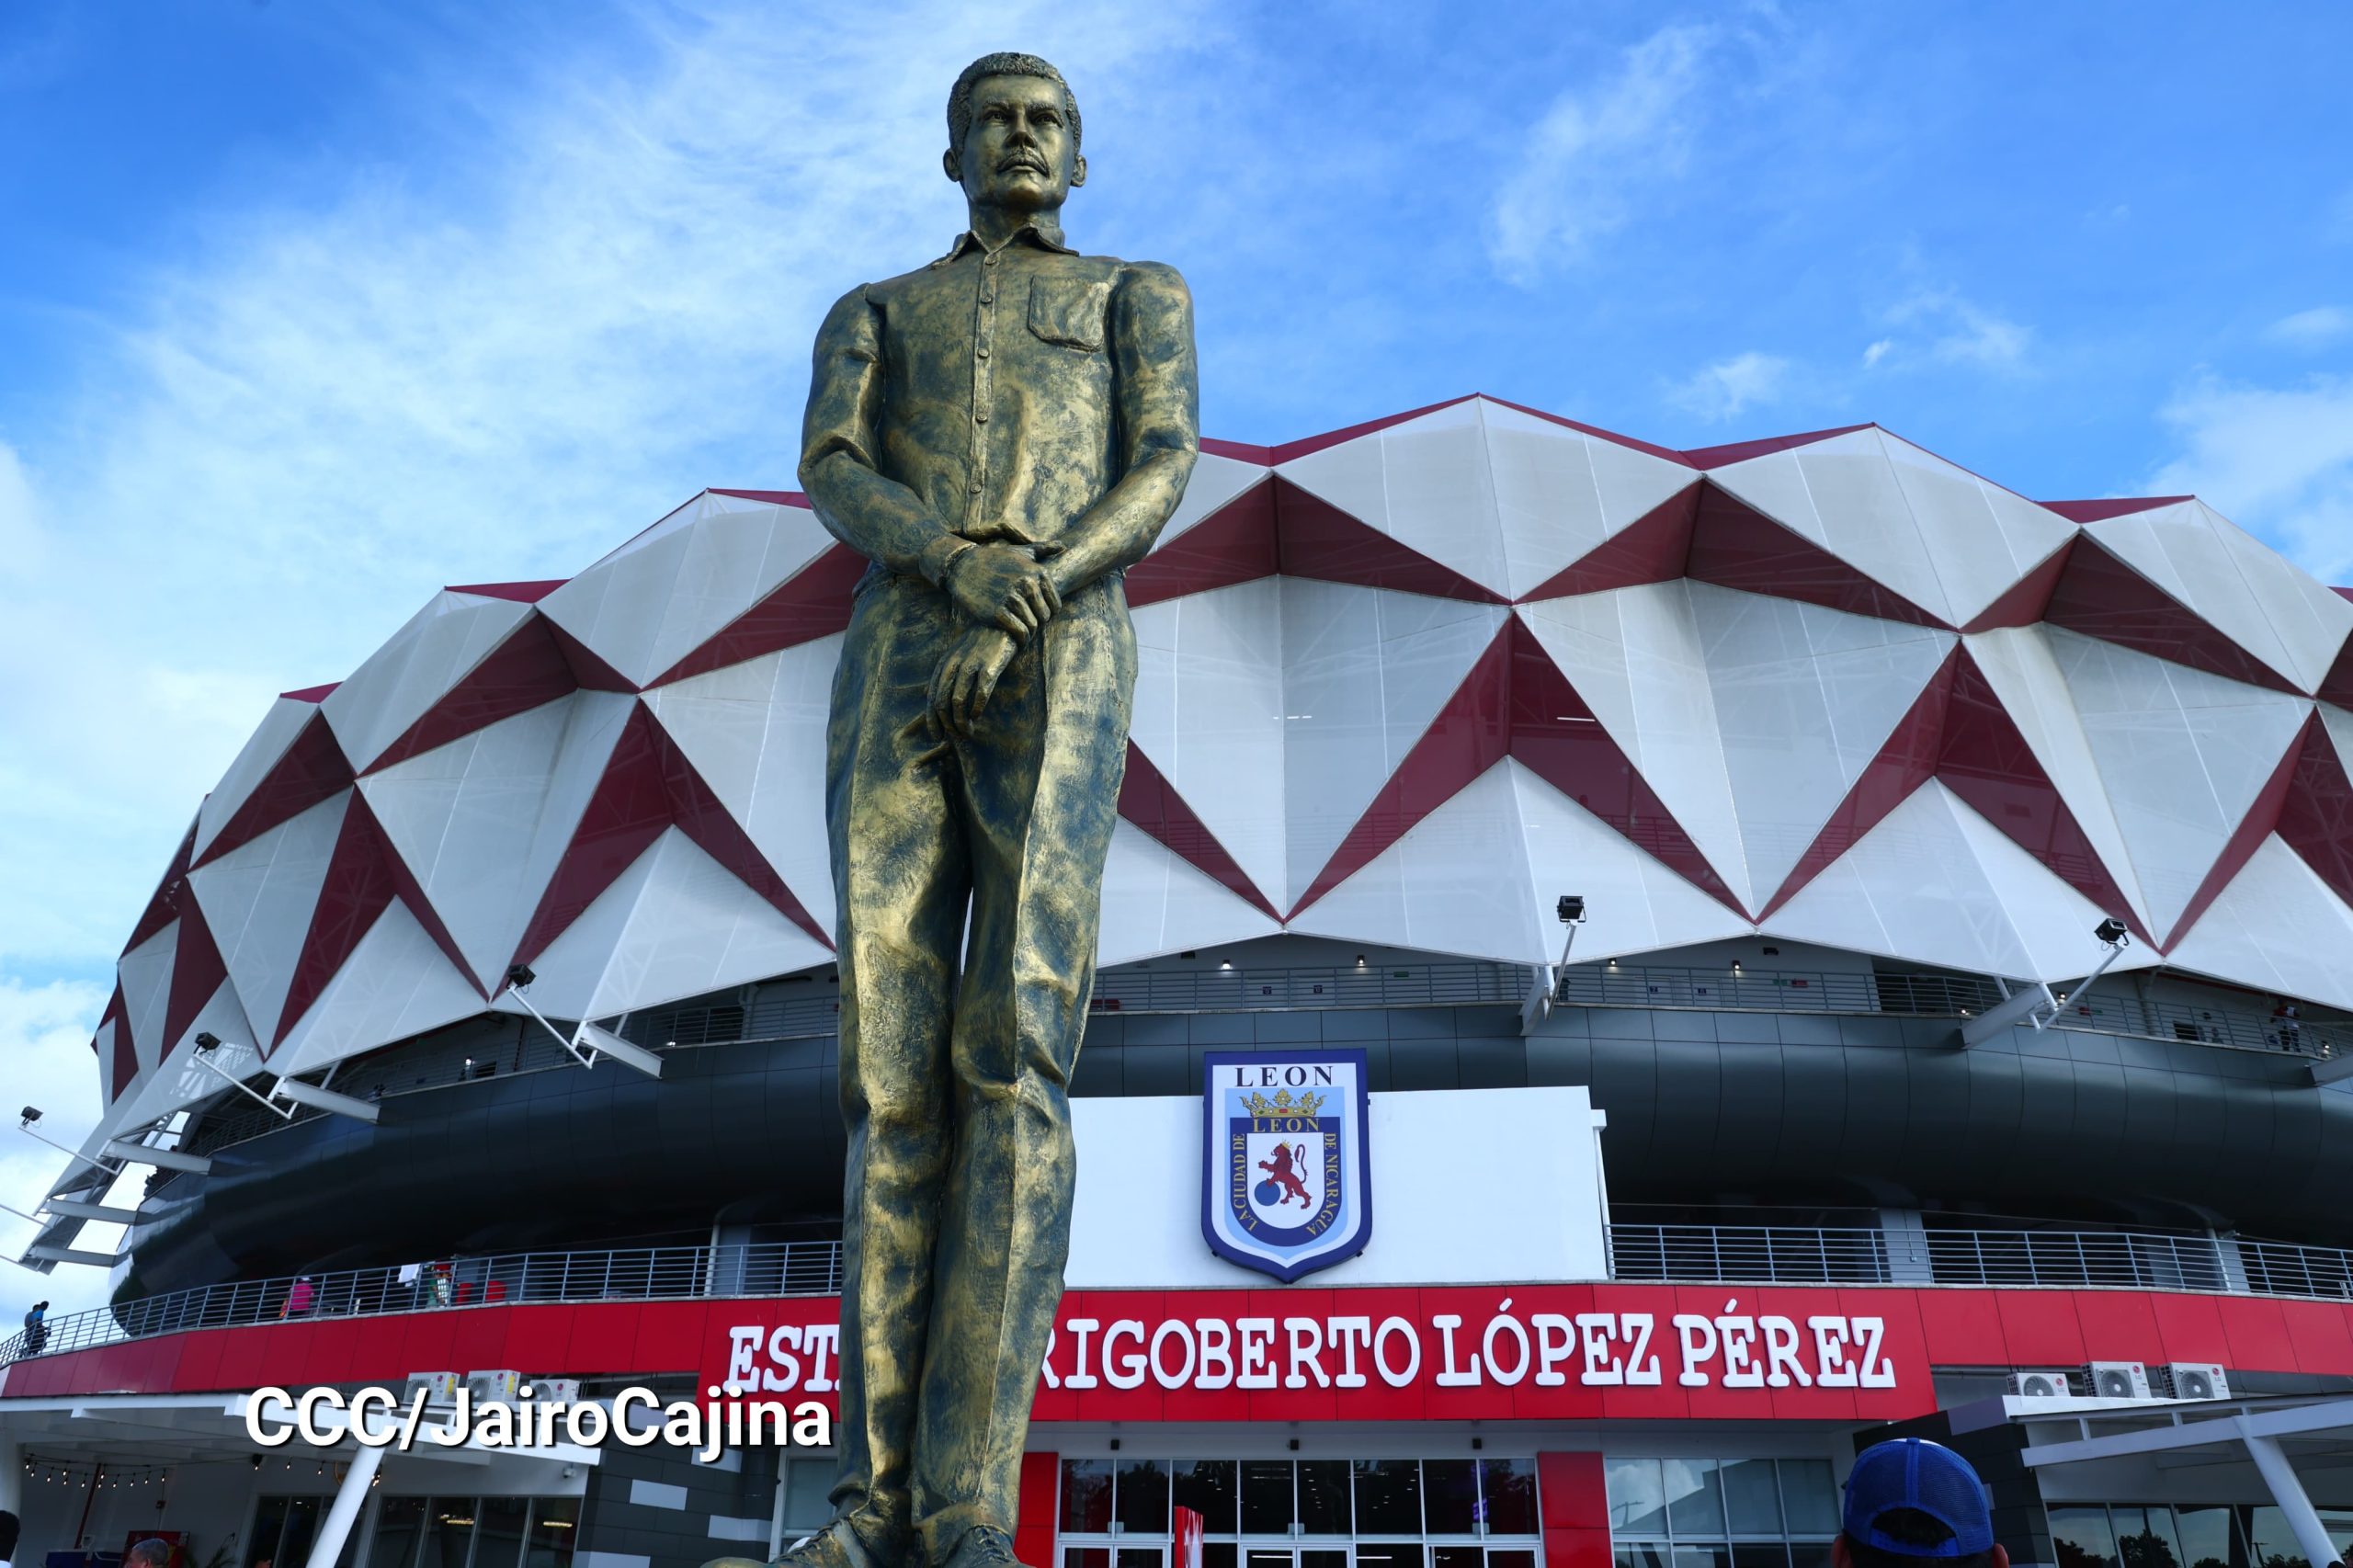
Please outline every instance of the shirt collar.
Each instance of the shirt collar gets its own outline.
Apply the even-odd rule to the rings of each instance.
[[[1024,224],[1006,241],[1006,246],[1026,240],[1042,249],[1060,254],[1075,255],[1075,250],[1064,243],[1063,230],[1057,222],[1049,218],[1041,218]],[[976,235],[969,230],[958,236],[938,266],[953,261],[970,252],[985,248]]]

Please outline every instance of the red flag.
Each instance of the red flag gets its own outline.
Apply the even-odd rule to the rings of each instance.
[[[1175,1509],[1171,1568],[1201,1568],[1204,1517],[1194,1509],[1179,1506]]]

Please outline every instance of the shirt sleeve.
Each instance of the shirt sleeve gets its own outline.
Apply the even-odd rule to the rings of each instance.
[[[951,559],[972,545],[945,527],[913,490],[879,473],[875,461],[876,423],[883,390],[880,312],[863,286],[844,296],[827,314],[817,335],[799,475],[813,510],[828,530],[852,549],[894,571],[940,584]]]

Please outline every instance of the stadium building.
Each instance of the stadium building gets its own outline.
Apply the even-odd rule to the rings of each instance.
[[[1873,426],[1677,452],[1482,397],[1270,449],[1208,442],[1183,508],[1126,583],[1143,654],[1089,1031],[1074,1083],[1082,1184],[1064,1303],[1033,1425],[1017,1544],[1035,1568],[1167,1568],[1177,1507],[1201,1515],[1207,1568],[1814,1568],[1856,1448],[1894,1431],[1938,1435],[1979,1464],[2014,1561],[2080,1568],[2319,1568],[2353,1540],[2353,607],[2191,497],[2033,503]],[[761,1556],[825,1518],[830,1458],[798,1449],[536,1445],[393,1453],[256,1445],[242,1417],[251,1390],[456,1378],[824,1401],[832,1387],[841,1174],[822,756],[829,686],[860,565],[790,493],[709,490],[569,580],[448,588],[340,683],[286,694],[203,802],[128,942],[94,1048],[108,1111],[44,1196],[28,1267],[114,1268],[114,1304],[0,1345],[0,1502],[26,1516],[25,1563],[172,1530],[207,1568],[683,1568],[725,1551]],[[1272,1088],[1337,1062],[1367,1090],[1313,1175],[1355,1205],[1326,1253],[1273,1267],[1212,1238],[1262,1190],[1226,1167],[1203,1078],[1242,1058]],[[85,1244],[86,1222],[127,1220],[120,1257]]]

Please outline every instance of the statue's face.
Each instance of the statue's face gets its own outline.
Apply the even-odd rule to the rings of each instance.
[[[984,76],[972,85],[969,100],[972,119],[962,145],[948,152],[948,171],[975,205],[1034,211],[1059,209],[1072,187],[1085,183],[1086,166],[1072,137],[1063,93],[1055,82],[1024,74]]]

